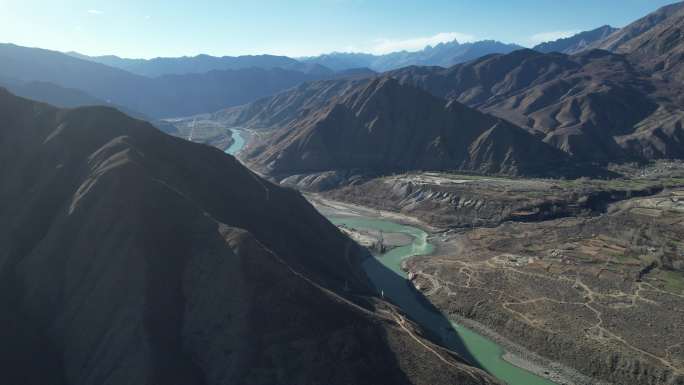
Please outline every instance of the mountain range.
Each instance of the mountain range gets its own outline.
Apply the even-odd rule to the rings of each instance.
[[[358,67],[366,67],[378,72],[382,72],[412,65],[423,65],[447,67],[472,60],[485,55],[495,53],[507,53],[523,48],[515,44],[507,44],[497,41],[491,40],[463,43],[454,41],[426,47],[422,50],[414,52],[402,51],[379,55],[356,53],[334,53],[299,59],[305,63],[313,63],[325,66],[335,70],[341,70]]]
[[[11,85],[33,83],[52,83],[51,91],[62,88],[62,98],[74,100],[73,90],[81,94],[80,99],[89,104],[96,99],[104,104],[123,107],[130,111],[136,111],[154,119],[211,112],[233,105],[240,105],[291,87],[306,81],[349,76],[362,76],[369,71],[355,70],[338,73],[330,71],[304,72],[277,67],[271,68],[254,67],[224,70],[213,70],[208,72],[166,75],[153,78],[134,74],[124,70],[67,55],[60,52],[2,44],[0,48],[0,69],[4,83]],[[39,100],[52,101],[59,98],[51,97],[47,90],[45,95],[33,93]]]
[[[370,173],[385,173],[412,170],[462,170],[489,173],[532,174],[553,165],[559,168],[567,161],[565,154],[511,123],[480,112],[455,101],[448,103],[415,87],[403,85],[391,77],[380,77],[369,80],[314,82],[303,85],[272,98],[217,113],[215,118],[227,125],[261,130],[259,137],[243,152],[242,157],[253,168],[269,175],[277,176],[338,170],[357,170]]]
[[[87,107],[65,110],[23,99],[0,89],[0,244],[0,336],[0,371],[5,384],[226,384],[322,383],[333,384],[499,384],[487,374],[464,363],[460,358],[420,337],[421,331],[389,304],[376,297],[359,265],[366,254],[312,208],[300,194],[265,181],[219,150],[168,136],[146,123],[106,107]]]
[[[604,51],[593,50],[570,56],[556,53],[542,54],[528,49],[505,55],[493,55],[447,69],[418,67],[405,68],[389,74],[404,83],[420,87],[437,96],[460,102],[514,122],[580,161],[610,161],[680,157],[684,156],[682,122],[683,114],[679,85],[668,83],[642,72],[625,56]]]
[[[545,141],[580,159],[601,160],[680,158],[684,156],[684,113],[681,84],[684,41],[681,31],[684,21],[684,3],[678,3],[663,8],[589,45],[602,49],[590,49],[571,56],[556,53],[542,54],[532,51],[519,51],[506,55],[492,55],[447,69],[416,67],[402,69],[390,74],[403,82],[418,86],[447,99],[460,101],[468,105],[510,120],[545,137]]]
[[[207,55],[199,55],[192,57],[141,59],[127,59],[112,55],[91,57],[74,52],[67,52],[68,55],[81,59],[95,62],[143,76],[152,77],[157,77],[165,75],[179,75],[204,73],[217,70],[236,70],[254,68],[272,69],[276,68],[320,75],[332,75],[334,71],[321,65],[303,63],[299,61],[285,56],[264,55],[255,55],[232,57],[228,56],[218,57]]]
[[[98,104],[114,106],[136,116],[156,119],[205,113],[250,102],[308,81],[346,77],[373,76],[373,70],[382,71],[410,65],[433,65],[446,67],[478,58],[489,53],[508,53],[522,47],[493,41],[484,41],[462,44],[455,42],[445,43],[416,52],[398,52],[385,55],[353,54],[332,54],[298,60],[285,57],[268,55],[232,57],[214,57],[207,55],[180,58],[124,59],[113,56],[90,57],[72,52],[65,54],[58,52],[6,44],[0,45],[0,55],[3,59],[0,69],[3,74],[0,84],[21,95],[65,107]],[[579,40],[582,46],[588,39],[584,37]]]
[[[519,50],[506,54],[493,54],[447,68],[412,66],[389,72],[372,80],[319,82],[309,83],[247,105],[215,113],[213,118],[225,125],[262,130],[259,139],[241,155],[250,165],[268,174],[289,174],[335,170],[362,169],[378,173],[412,170],[447,169],[510,174],[536,174],[544,164],[548,172],[570,162],[579,168],[593,163],[621,162],[684,157],[684,99],[681,85],[668,79],[677,76],[680,60],[676,60],[683,39],[676,32],[682,21],[680,2],[617,31],[605,26],[589,35],[609,41],[623,41],[610,51],[590,49],[571,55],[556,52],[544,53],[533,50]],[[598,45],[586,36],[556,43],[567,48],[573,45]],[[659,20],[645,27],[644,20]],[[412,87],[401,87],[387,78]],[[657,51],[663,45],[670,49]]]
[[[417,52],[400,51],[382,55],[358,53],[336,53],[296,59],[283,56],[266,55],[213,57],[209,55],[176,58],[128,59],[110,55],[93,57],[74,52],[64,53],[5,44],[0,45],[2,84],[21,94],[57,104],[63,99],[70,101],[62,106],[73,106],[75,102],[106,104],[123,108],[129,112],[154,119],[183,116],[213,112],[223,108],[244,104],[276,93],[305,82],[351,76],[373,76],[373,71],[382,72],[409,66],[433,66],[448,67],[478,59],[489,54],[508,54],[523,47],[490,40],[469,43],[449,42],[427,47]],[[621,54],[629,53],[638,62],[668,79],[681,80],[681,48],[677,43],[680,30],[681,2],[664,8],[620,30],[605,26],[564,39],[538,45],[533,49],[546,53],[557,52],[571,54],[597,48]],[[31,85],[31,91],[14,88],[18,83]],[[57,88],[64,88],[63,97],[58,97]],[[74,92],[83,93],[77,97]]]

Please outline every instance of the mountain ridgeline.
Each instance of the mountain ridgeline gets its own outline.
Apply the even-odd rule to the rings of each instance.
[[[266,182],[221,151],[168,136],[142,121],[132,119],[109,107],[92,107],[64,110],[20,98],[1,90],[0,95],[0,221],[0,334],[0,370],[4,383],[23,384],[293,384],[451,384],[498,384],[490,376],[461,362],[458,357],[417,336],[421,332],[410,323],[395,323],[401,317],[394,307],[374,297],[360,266],[361,250],[319,214],[299,193]]]
[[[266,55],[228,56],[218,57],[207,55],[199,55],[192,57],[141,59],[127,59],[111,55],[105,56],[88,56],[73,52],[66,53],[77,58],[103,64],[144,76],[153,77],[174,74],[202,73],[217,70],[232,70],[252,68],[261,68],[268,69],[279,68],[313,74],[331,76],[333,73],[352,69],[367,68],[381,72],[409,65],[426,65],[449,66],[474,59],[487,54],[496,53],[508,53],[523,47],[513,44],[507,44],[492,40],[462,43],[455,40],[427,47],[415,52],[402,51],[381,55],[362,53],[333,53],[295,59],[283,56]]]
[[[0,48],[0,68],[3,78],[19,83],[41,82],[53,84],[58,87],[77,90],[112,105],[118,105],[154,118],[185,116],[216,111],[226,107],[244,104],[278,92],[307,81],[338,77],[332,71],[306,72],[278,67],[268,68],[254,67],[211,71],[202,73],[172,74],[152,78],[131,73],[127,71],[53,51],[2,44]]]
[[[647,71],[653,73],[658,77],[680,85],[684,79],[684,2],[680,2],[662,8],[655,12],[641,19],[614,33],[598,44],[598,48],[605,49],[624,54]]]
[[[522,50],[506,55],[492,55],[447,69],[412,67],[399,70],[388,74],[401,82],[422,88],[437,96],[457,101],[508,120],[543,138],[545,142],[564,151],[577,161],[616,161],[684,157],[684,134],[682,127],[683,114],[680,85],[662,80],[643,71],[626,56],[599,50],[591,50],[570,56],[558,53],[544,54],[529,50]]]
[[[555,41],[546,42],[536,45],[533,49],[540,52],[547,53],[556,52],[568,54],[573,54],[578,53],[587,49],[598,42],[602,41],[615,32],[620,30],[607,25],[605,25],[593,30],[581,32],[570,37],[559,39]]]
[[[552,166],[562,167],[568,159],[565,154],[511,123],[477,111],[456,102],[447,103],[415,87],[402,85],[388,76],[367,80],[308,83],[270,99],[217,113],[216,118],[228,124],[262,129],[261,139],[251,144],[242,155],[246,162],[259,171],[275,176],[336,170],[359,170],[371,173],[382,173],[411,170],[455,170],[513,174],[532,174],[544,172]]]
[[[651,13],[620,29],[604,26],[591,31],[583,32],[571,37],[537,45],[534,49],[543,53],[556,52],[572,54],[593,49],[599,49],[625,55],[635,64],[654,76],[681,83],[684,78],[684,69],[681,64],[684,60],[684,44],[682,40],[684,24],[684,2],[678,2],[663,7]]]
[[[488,54],[499,53],[509,53],[522,47],[515,44],[508,44],[492,40],[486,40],[474,42],[460,43],[455,40],[451,42],[441,43],[434,46],[429,46],[420,51],[410,52],[406,51],[394,52],[382,55],[377,55],[361,53],[333,53],[312,57],[307,57],[299,59],[304,63],[318,64],[336,70],[343,70],[351,68],[366,67],[376,71],[382,72],[412,65],[420,65],[448,67],[460,63],[466,62]]]
[[[156,77],[167,75],[177,75],[206,73],[212,71],[239,70],[253,68],[273,69],[278,68],[288,70],[320,75],[332,75],[334,71],[326,67],[316,64],[303,63],[289,57],[270,55],[252,55],[232,57],[230,56],[216,57],[208,55],[199,55],[192,57],[141,59],[127,59],[111,55],[105,56],[90,56],[79,54],[75,52],[69,52],[68,55],[81,59],[90,61],[121,69],[141,76]]]
[[[610,34],[610,27],[604,27],[564,40],[560,40],[550,46],[572,42],[583,41],[584,50],[572,49],[575,56],[516,54],[495,56],[449,69],[443,78],[449,85],[429,85],[423,80],[405,78],[411,84],[421,83],[432,93],[446,96],[510,119],[526,127],[545,132],[547,142],[554,143],[567,152],[580,154],[582,158],[619,160],[627,158],[635,159],[684,158],[684,100],[682,96],[682,82],[684,75],[684,2],[678,2],[664,7]],[[588,145],[587,140],[596,143],[599,147]],[[483,72],[486,67],[495,72]],[[591,151],[580,149],[585,146]]]

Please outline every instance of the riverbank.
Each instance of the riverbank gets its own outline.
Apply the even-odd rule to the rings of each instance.
[[[571,369],[545,359],[516,344],[483,325],[468,319],[459,317],[449,317],[452,321],[496,343],[503,350],[499,355],[501,359],[509,364],[542,378],[547,379],[557,384],[572,385],[581,385],[600,384]],[[389,212],[352,204],[329,200],[313,194],[306,194],[307,198],[324,216],[331,217],[371,218],[395,222],[404,225],[417,227],[428,233],[430,239],[436,241],[437,253],[449,250],[453,252],[459,249],[456,247],[444,247],[449,243],[448,238],[444,239],[444,230],[430,226],[415,218],[399,213]],[[431,254],[436,254],[434,250]]]
[[[306,198],[319,212],[325,216],[346,216],[367,217],[387,220],[404,225],[413,226],[417,227],[431,234],[436,234],[444,230],[433,226],[417,218],[400,213],[381,210],[354,204],[327,199],[316,193],[303,193],[303,194]]]
[[[506,351],[501,357],[511,364],[543,377],[547,378],[559,384],[566,385],[612,385],[608,383],[599,381],[584,375],[576,370],[556,362],[547,359],[514,342],[483,324],[456,314],[449,314],[450,319],[490,339],[500,345]],[[435,248],[433,255],[445,255],[463,253],[464,247],[457,235],[467,230],[460,230],[453,232],[432,234],[430,240]]]
[[[504,337],[495,331],[482,324],[461,316],[455,315],[449,315],[450,319],[490,339],[503,347],[505,351],[501,358],[513,365],[542,377],[547,378],[560,385],[613,385],[609,383],[598,381],[562,364],[548,360]]]
[[[349,237],[362,246],[374,252],[386,253],[397,247],[404,246],[412,242],[412,238],[408,235],[401,233],[387,233],[377,230],[359,230],[342,225],[338,227]]]

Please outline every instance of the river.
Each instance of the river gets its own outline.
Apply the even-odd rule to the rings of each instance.
[[[336,225],[342,225],[359,230],[380,230],[386,233],[403,233],[411,236],[414,240],[411,244],[395,248],[385,254],[367,259],[364,263],[363,267],[376,289],[402,308],[413,320],[436,335],[440,336],[444,345],[460,354],[469,361],[511,385],[555,385],[554,383],[509,363],[503,359],[504,349],[491,340],[456,323],[447,320],[442,314],[436,313],[434,308],[418,296],[407,280],[407,275],[401,268],[402,261],[413,256],[431,254],[434,248],[428,241],[428,234],[419,228],[403,225],[385,220],[365,217],[355,217],[329,216],[328,219]]]
[[[245,145],[245,136],[242,131],[235,129],[231,129],[233,142],[229,148],[225,150],[225,153],[232,155],[236,155]]]
[[[418,228],[380,219],[360,216],[343,216],[329,215],[328,218],[332,223],[360,230],[369,229],[382,231],[386,233],[401,233],[409,235],[413,240],[410,244],[395,248],[382,255],[367,259],[362,265],[369,278],[380,294],[385,296],[401,307],[406,314],[423,327],[441,338],[443,344],[450,349],[457,352],[469,361],[511,385],[557,385],[552,382],[511,364],[503,359],[504,349],[494,342],[471,330],[448,320],[426,301],[420,299],[407,281],[407,275],[401,268],[402,261],[413,256],[427,255],[433,252],[434,248],[428,241],[428,233]],[[245,146],[245,137],[241,130],[232,129],[233,144],[225,152],[234,156]]]

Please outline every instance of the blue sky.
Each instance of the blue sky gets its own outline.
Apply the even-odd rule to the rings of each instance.
[[[517,43],[526,46],[607,24],[622,26],[662,6],[674,2],[670,0],[349,0],[213,0],[207,1],[143,0],[0,0],[0,41],[64,51],[73,50],[92,55],[113,54],[125,57],[145,57],[195,55],[201,53],[216,55],[271,54],[302,56],[335,51],[353,51],[379,53],[403,49],[416,50],[426,45],[456,39],[461,41],[491,39]]]

